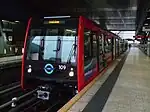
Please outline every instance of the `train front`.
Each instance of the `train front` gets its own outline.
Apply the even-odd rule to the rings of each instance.
[[[30,23],[29,24],[28,34],[26,38],[26,43],[23,61],[22,70],[22,87],[25,88],[31,88],[40,86],[47,85],[51,87],[55,87],[56,86],[61,88],[64,87],[71,87],[76,88],[77,84],[77,26],[78,24],[76,19],[68,18],[44,18],[46,19],[41,19],[37,20],[31,19]]]

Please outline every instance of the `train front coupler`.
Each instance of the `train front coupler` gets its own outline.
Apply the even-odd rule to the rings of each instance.
[[[52,89],[49,85],[45,85],[43,86],[39,86],[37,92],[37,98],[40,99],[45,100],[49,100],[50,98],[50,94],[52,90]]]

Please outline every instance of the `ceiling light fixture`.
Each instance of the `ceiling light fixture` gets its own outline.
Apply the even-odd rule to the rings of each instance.
[[[143,24],[146,25],[148,25],[148,23]]]
[[[72,16],[50,16],[48,17],[44,17],[45,19],[54,18],[68,18]]]

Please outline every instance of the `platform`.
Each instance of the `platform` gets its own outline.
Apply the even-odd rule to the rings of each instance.
[[[21,66],[22,62],[21,64],[22,56],[9,56],[11,57],[6,57],[0,58],[0,86],[8,85],[8,84],[16,82],[20,80]]]
[[[138,48],[132,48],[130,52],[122,69],[114,88],[113,89],[102,112],[150,112],[150,58],[145,56]]]
[[[18,56],[13,56],[0,58],[0,66],[3,66],[8,64],[21,63],[22,57],[22,55]]]
[[[150,112],[150,62],[150,58],[148,57],[144,54],[137,48],[132,47],[128,55],[124,56],[122,56],[104,73],[102,77],[98,78],[98,79],[87,92],[86,91],[82,97],[80,94],[76,96],[76,102],[71,104],[71,102],[75,102],[75,98],[72,99],[70,103],[71,106],[68,110],[68,112]],[[68,105],[64,106],[65,109],[69,104],[69,103],[68,102]],[[59,112],[63,111],[63,107],[61,111],[61,108]],[[79,96],[81,98],[77,99]]]

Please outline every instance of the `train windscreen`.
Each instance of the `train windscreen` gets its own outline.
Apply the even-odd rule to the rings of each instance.
[[[64,63],[76,63],[77,45],[77,33],[76,29],[67,28],[61,27],[43,27],[36,29],[34,28],[30,29],[29,36],[27,52],[27,60],[47,60],[55,62]]]

